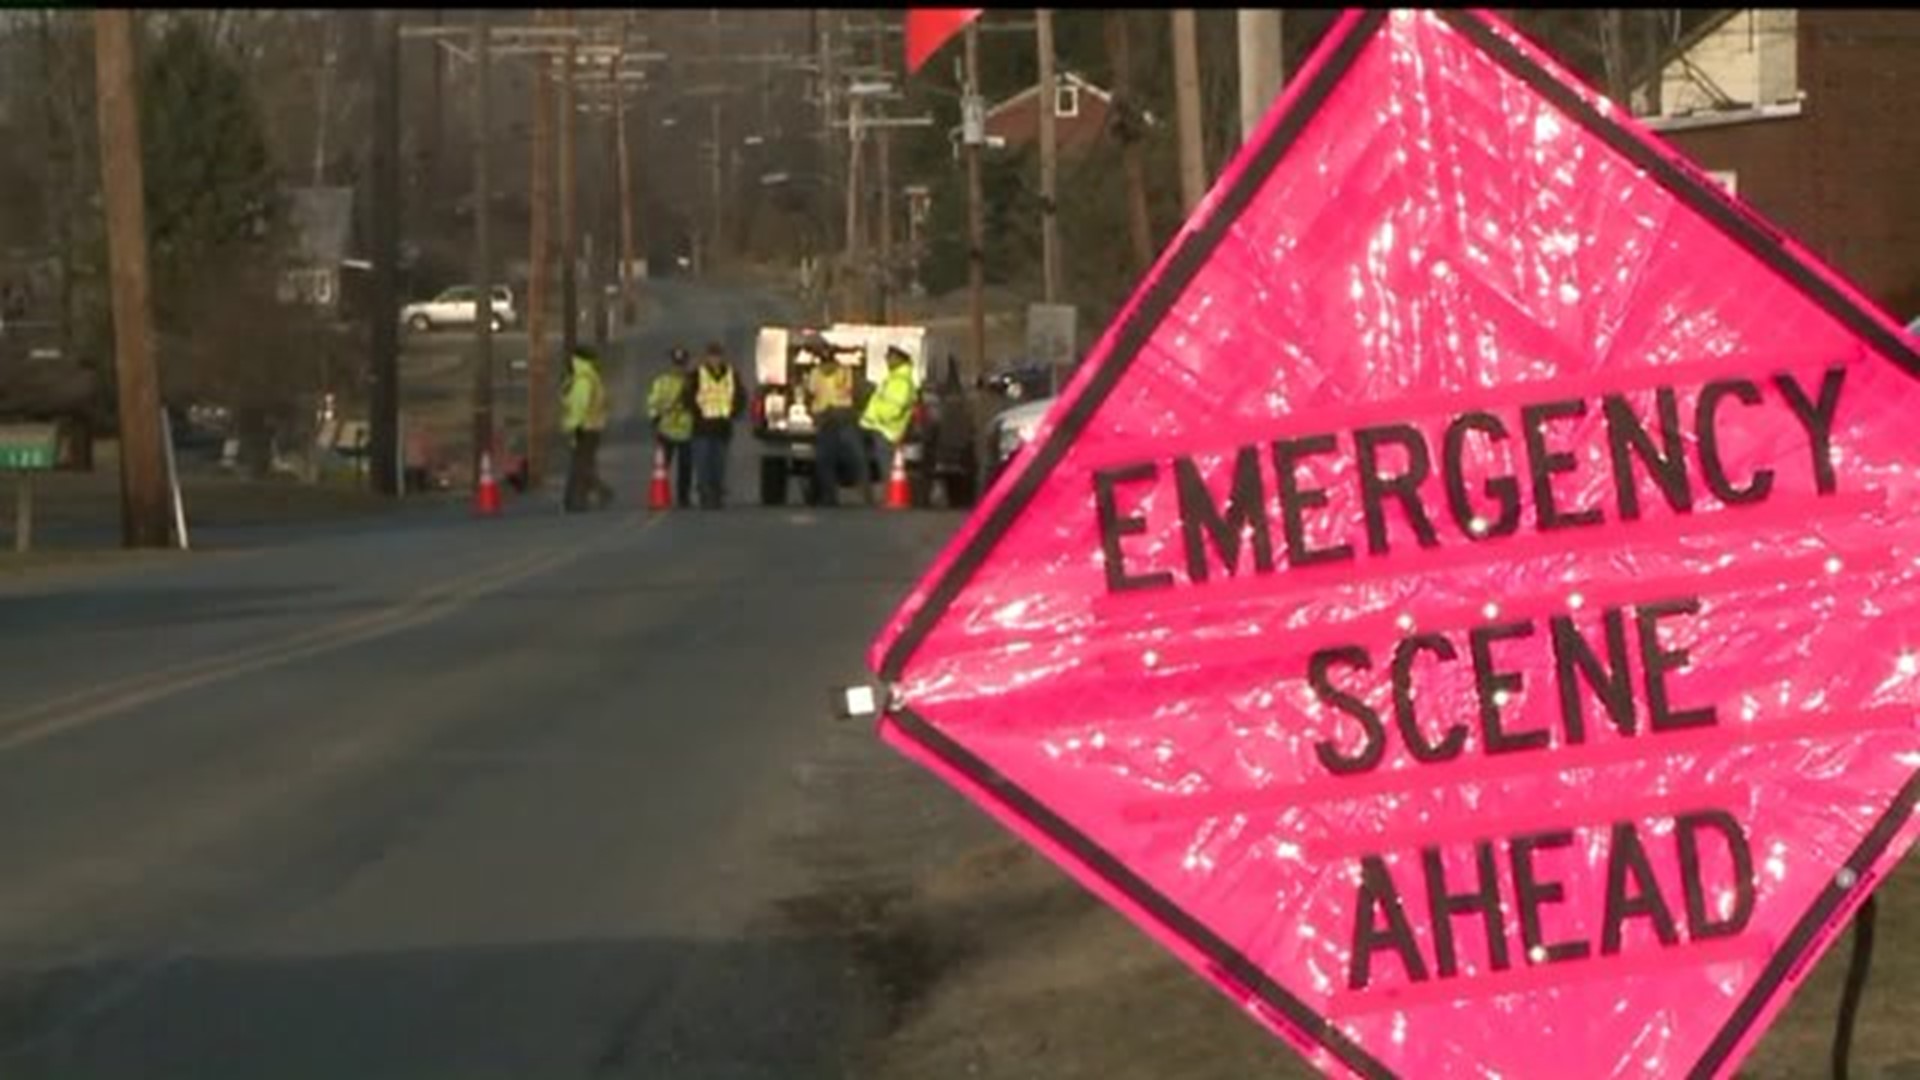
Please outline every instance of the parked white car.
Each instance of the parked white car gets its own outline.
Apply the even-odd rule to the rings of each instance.
[[[472,285],[457,285],[448,288],[430,300],[412,303],[404,306],[401,313],[402,322],[412,331],[425,332],[444,327],[472,327],[478,290]],[[516,324],[517,318],[511,289],[506,286],[494,286],[492,292],[493,330],[500,331]]]

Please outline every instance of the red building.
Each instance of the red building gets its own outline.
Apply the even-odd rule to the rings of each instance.
[[[1856,284],[1903,323],[1920,314],[1920,87],[1920,9],[1745,9],[1730,11],[1667,65],[1656,85],[1642,86],[1635,96],[1647,124]]]
[[[1057,145],[1062,158],[1070,158],[1091,149],[1105,135],[1112,99],[1108,92],[1070,73],[1058,75],[1053,101]],[[1041,88],[1038,83],[992,106],[984,117],[985,133],[992,148],[1016,151],[1035,142],[1039,135]],[[957,149],[961,131],[954,127],[949,134]]]

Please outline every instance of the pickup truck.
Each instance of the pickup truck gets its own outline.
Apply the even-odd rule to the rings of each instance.
[[[755,349],[755,381],[749,404],[752,431],[760,449],[760,502],[769,506],[786,505],[793,480],[802,481],[802,498],[811,503],[814,483],[814,424],[806,387],[819,348],[829,349],[855,369],[855,405],[861,409],[885,375],[887,346],[898,344],[914,357],[916,380],[923,389],[902,448],[914,506],[929,506],[936,480],[943,484],[949,506],[970,505],[975,495],[977,467],[970,436],[961,437],[962,429],[970,426],[958,397],[928,386],[929,352],[940,352],[943,343],[923,327],[868,324],[835,324],[824,329],[765,327],[758,332]],[[848,474],[838,478],[842,484],[882,483],[887,477],[871,469],[866,477]]]

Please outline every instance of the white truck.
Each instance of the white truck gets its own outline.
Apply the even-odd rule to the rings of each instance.
[[[916,380],[923,390],[902,448],[915,505],[926,506],[934,479],[945,479],[949,504],[972,502],[976,467],[969,454],[931,452],[929,447],[949,445],[953,440],[938,438],[945,403],[938,389],[927,386],[931,360],[948,355],[945,342],[922,326],[836,323],[823,329],[766,327],[758,332],[755,349],[755,386],[749,402],[752,430],[761,450],[760,491],[762,505],[785,505],[792,479],[803,481],[803,499],[812,502],[815,427],[806,388],[807,378],[817,361],[808,343],[824,344],[856,369],[856,407],[861,409],[887,372],[887,347],[898,344],[913,357]],[[870,472],[864,479],[872,484],[886,480]]]

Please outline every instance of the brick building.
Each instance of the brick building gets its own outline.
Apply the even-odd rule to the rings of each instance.
[[[1108,92],[1071,73],[1061,73],[1052,103],[1056,122],[1056,140],[1062,159],[1070,159],[1092,148],[1105,135],[1112,99]],[[985,133],[992,148],[1016,151],[1036,141],[1039,134],[1041,88],[1038,83],[989,107],[984,118]],[[957,127],[949,132],[957,151],[961,133]]]
[[[1866,10],[1752,9],[1734,10],[1699,34],[1663,68],[1655,85],[1638,88],[1634,102],[1644,112],[1656,101],[1659,111],[1645,122],[1866,292],[1902,323],[1920,314],[1920,10],[1888,8]]]

